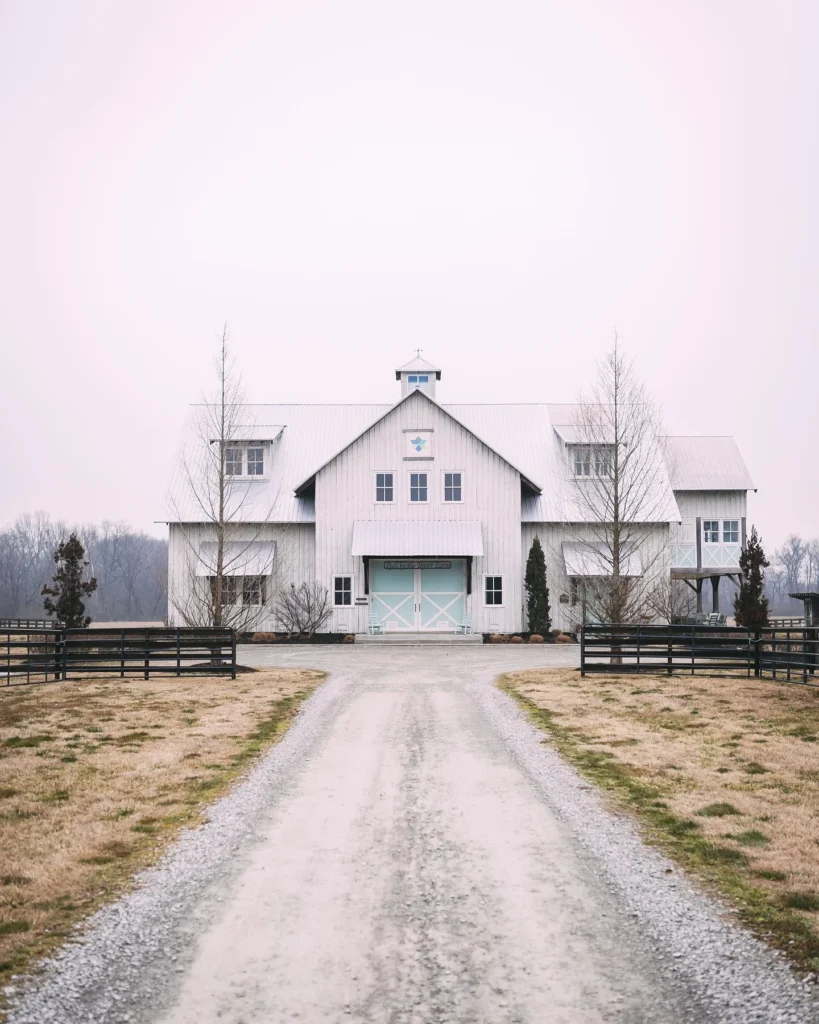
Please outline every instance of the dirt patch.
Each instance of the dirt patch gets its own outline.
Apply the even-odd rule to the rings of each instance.
[[[568,759],[642,819],[648,837],[730,898],[743,920],[809,970],[819,970],[819,690],[755,680],[673,676],[598,676],[582,679],[576,670],[532,670],[503,676],[500,684],[517,698]]]
[[[136,679],[98,678],[0,689],[0,987],[65,938],[77,921],[123,890],[134,871],[153,861],[182,826],[196,824],[206,803],[219,796],[256,756],[284,733],[301,703],[325,676],[318,671],[269,669],[241,675],[237,680],[209,677]]]

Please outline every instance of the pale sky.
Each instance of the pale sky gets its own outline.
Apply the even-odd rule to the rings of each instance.
[[[790,531],[819,536],[819,354],[819,60],[819,5],[813,0],[640,0],[337,2],[116,2],[0,0],[0,276],[0,525],[36,508],[70,520],[124,519],[154,533],[186,408],[209,386],[214,342],[227,319],[249,401],[393,401],[399,397],[393,371],[419,347],[444,370],[440,401],[572,401],[618,332],[675,433],[735,434],[758,489],[748,512],[770,549]]]

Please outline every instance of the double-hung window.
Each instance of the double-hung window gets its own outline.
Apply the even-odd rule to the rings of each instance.
[[[739,520],[727,520],[723,522],[723,543],[730,544],[735,544],[739,543]]]
[[[221,590],[221,603],[223,606],[234,605],[238,602],[239,591],[237,583],[239,577],[227,576],[223,576]],[[216,600],[217,586],[217,576],[212,576],[208,578],[211,591],[211,596],[214,604]]]
[[[484,577],[484,603],[488,606],[497,606],[503,604],[503,578],[499,575],[488,575]]]
[[[264,449],[260,446],[252,446],[247,449],[247,474],[250,476],[260,476],[264,474]]]
[[[410,473],[410,502],[427,502],[428,498],[428,473]]]
[[[612,452],[609,447],[595,449],[594,458],[595,465],[594,469],[596,477],[610,477],[612,473]]]
[[[459,472],[444,472],[444,502],[462,502],[462,474]]]
[[[226,475],[232,476],[237,475],[242,475],[243,461],[243,452],[241,447],[235,446],[228,446],[225,451],[225,469]]]
[[[352,575],[338,575],[333,577],[333,600],[334,606],[339,607],[350,606],[352,603]]]
[[[376,472],[376,493],[375,500],[379,503],[391,503],[394,499],[394,475],[390,472]]]
[[[719,521],[715,520],[703,520],[703,542],[707,544],[715,544],[719,543],[720,525]]]

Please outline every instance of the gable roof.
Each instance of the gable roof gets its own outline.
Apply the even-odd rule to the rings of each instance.
[[[313,497],[295,492],[318,471],[380,419],[387,415],[396,405],[384,404],[292,404],[244,406],[239,417],[241,423],[271,433],[263,424],[285,425],[275,441],[269,444],[265,458],[266,476],[246,481],[241,519],[246,522],[315,523],[315,511]],[[566,445],[553,428],[573,422],[572,406],[539,404],[438,404],[422,391],[415,391],[441,409],[511,465],[539,494],[525,494],[522,503],[522,521],[542,523],[583,520],[572,500],[576,487],[569,474]],[[732,438],[669,438],[667,464],[656,467],[657,485],[666,497],[667,522],[680,521],[673,490],[700,489],[715,490],[746,489],[754,487]],[[171,477],[164,521],[202,522],[202,514],[180,462]],[[183,438],[183,451],[198,443],[197,423],[204,417],[205,406],[192,406]],[[694,472],[694,454],[703,470],[707,458],[708,472]],[[729,446],[735,455],[728,458]],[[734,471],[741,465],[742,475]]]
[[[428,402],[474,436],[487,448],[497,455],[513,469],[520,474],[522,480],[534,493],[540,493],[541,489],[533,480],[508,458],[488,443],[478,434],[454,414],[451,409],[440,405],[424,391],[420,389],[416,389],[407,393],[396,403],[379,416],[363,430],[319,466],[300,484],[295,489],[295,494],[300,495],[314,482],[317,475],[371,429],[406,402],[416,396]]]
[[[401,380],[401,373],[413,373],[417,372],[426,373],[435,373],[437,381],[441,379],[441,369],[434,366],[419,356],[417,356],[395,371],[396,376],[396,380]]]

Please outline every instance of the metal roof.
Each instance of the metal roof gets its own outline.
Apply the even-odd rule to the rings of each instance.
[[[563,542],[562,547],[567,576],[579,578],[594,577],[609,577],[612,573],[612,561],[610,549],[604,543]],[[635,551],[626,556],[621,566],[620,575],[626,577],[640,577],[643,573],[642,562],[639,551]]]
[[[401,373],[435,373],[437,381],[441,379],[442,369],[435,367],[418,355],[417,356],[395,371],[396,376],[396,380],[401,380]]]
[[[228,541],[223,544],[223,573],[227,576],[258,576],[271,574],[275,558],[276,544],[272,541]],[[195,574],[202,577],[215,576],[219,544],[212,541],[202,541],[199,547],[199,555]]]
[[[252,424],[240,424],[230,429],[230,443],[235,444],[251,441],[261,442],[266,441],[271,442],[276,441],[285,428],[285,424]],[[220,438],[210,438],[212,444],[217,442]]]
[[[481,523],[477,521],[358,521],[354,522],[351,556],[394,557],[444,557],[483,556]]]
[[[751,490],[755,487],[734,438],[729,436],[674,436],[666,438],[666,464],[674,491],[741,490]]]
[[[296,487],[296,493],[300,495],[314,480],[316,475],[359,438],[395,409],[416,396],[422,398],[443,411],[457,423],[476,436],[481,442],[498,455],[520,474],[524,482],[533,492],[540,492],[540,486],[519,467],[512,462],[505,454],[492,446],[476,431],[469,426],[454,413],[451,406],[441,406],[425,391],[417,389],[407,393],[394,405],[387,408],[385,412],[369,425],[359,434],[352,438]]]
[[[243,424],[285,425],[265,455],[266,476],[258,478],[237,478],[235,488],[236,521],[315,523],[314,499],[294,491],[392,409],[394,404],[266,405],[244,407],[239,418]],[[570,473],[565,444],[553,428],[574,422],[577,406],[537,404],[448,404],[439,406],[517,470],[539,494],[523,494],[522,520],[528,522],[581,522],[589,517],[577,503],[577,485]],[[651,466],[652,481],[657,490],[653,521],[675,522],[681,519],[673,490],[744,490],[754,487],[733,438],[666,438],[666,462]],[[206,521],[180,460],[169,489],[165,520],[196,522]],[[201,436],[197,424],[208,421],[202,406],[192,407],[182,444],[181,454],[190,456]]]

